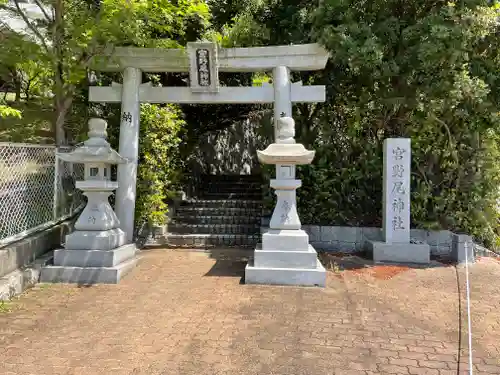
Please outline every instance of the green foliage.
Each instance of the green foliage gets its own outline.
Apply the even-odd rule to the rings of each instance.
[[[484,1],[470,1],[445,5],[429,1],[402,2],[396,1],[377,1],[366,3],[347,1],[327,0],[315,11],[313,35],[332,52],[332,56],[326,76],[332,96],[323,110],[334,122],[335,136],[325,138],[331,124],[323,123],[319,130],[320,138],[316,144],[318,155],[315,165],[302,169],[315,188],[301,195],[315,194],[323,204],[316,212],[308,207],[309,216],[340,223],[373,224],[373,218],[380,218],[382,156],[381,152],[383,139],[390,137],[410,137],[412,141],[412,226],[435,229],[444,228],[471,233],[478,239],[491,244],[496,240],[498,225],[497,203],[499,196],[500,169],[495,162],[498,158],[498,140],[500,125],[498,114],[499,96],[494,88],[498,86],[498,28],[496,11]]]
[[[21,118],[23,116],[22,115],[21,111],[6,105],[1,105],[0,103],[0,118],[11,117]]]
[[[303,179],[302,188],[298,190],[299,209],[303,222],[328,225],[354,225],[379,226],[381,222],[382,168],[382,147],[384,139],[390,137],[410,137],[412,141],[412,226],[436,229],[441,228],[467,232],[489,245],[498,241],[498,210],[500,167],[497,162],[499,155],[499,53],[498,3],[481,0],[471,0],[453,3],[424,0],[405,2],[397,0],[377,0],[366,2],[346,0],[300,1],[254,0],[254,7],[240,12],[225,32],[233,45],[268,45],[311,42],[319,42],[331,52],[331,58],[323,72],[294,74],[294,78],[309,84],[325,84],[327,91],[327,102],[319,105],[297,104],[294,108],[298,140],[317,151],[313,165],[298,167],[298,176]]]
[[[50,108],[46,108],[42,105],[37,103],[28,103],[23,102],[12,104],[13,109],[21,113],[23,115],[0,118],[0,142],[7,142],[43,143],[53,144],[53,135],[51,131],[51,126],[52,112]]]
[[[0,303],[0,314],[4,313],[8,313],[12,311],[13,307],[12,306],[12,302],[8,301],[1,300]]]
[[[119,44],[138,43],[144,40],[143,24],[139,16],[143,6],[141,1],[117,0],[105,0],[101,1],[98,9],[89,5],[88,1],[83,0],[45,1],[40,2],[39,8],[44,10],[44,16],[37,21],[31,20],[23,9],[16,6],[21,2],[16,0],[0,7],[6,11],[14,18],[25,21],[30,32],[30,36],[17,34],[13,32],[8,34],[3,41],[2,60],[2,65],[12,65],[23,63],[27,60],[35,61],[39,64],[48,64],[49,76],[59,75],[64,84],[63,89],[76,85],[86,78],[88,66],[92,56],[103,51],[103,49]],[[61,15],[59,20],[57,14]]]
[[[214,24],[219,27],[221,33],[225,36],[226,44],[233,46],[253,46],[307,43],[311,42],[310,31],[311,26],[310,13],[317,8],[317,0],[288,0],[284,1],[270,0],[233,0],[217,1],[210,1],[211,10],[214,15]],[[233,5],[233,13],[228,9],[226,3]]]
[[[25,10],[23,2],[16,0],[8,2],[1,1],[0,8],[11,17],[25,23],[28,33],[20,34],[13,32],[4,32],[2,36],[2,49],[0,53],[0,74],[4,77],[6,71],[11,72],[15,81],[22,77],[26,77],[25,92],[26,99],[30,99],[30,95],[35,94],[38,100],[44,100],[46,107],[53,106],[53,132],[57,144],[67,144],[69,129],[66,128],[68,117],[71,113],[74,99],[80,86],[88,84],[88,73],[93,56],[120,44],[143,44],[148,35],[145,34],[142,12],[145,2],[138,0],[103,0],[96,6],[85,0],[38,1],[32,6],[38,6],[42,16],[34,20]],[[22,83],[16,82],[19,90]]]
[[[179,146],[184,135],[186,126],[183,114],[179,107],[174,105],[167,105],[163,106],[148,104],[141,104],[139,150],[136,192],[137,192],[135,216],[136,229],[145,226],[160,225],[165,223],[169,201],[176,196],[180,186],[184,164],[184,160],[180,155]],[[118,150],[119,145],[120,113],[119,106],[105,105],[104,110],[108,124],[108,136],[111,146]]]
[[[196,40],[200,34],[210,26],[210,13],[208,5],[204,1],[196,0],[183,0],[177,1],[163,0],[146,1],[141,11],[140,18],[144,19],[145,26],[143,31],[147,36],[144,45],[151,47],[176,48],[182,48],[188,42]]]
[[[181,177],[179,172],[183,166],[179,153],[180,134],[185,125],[181,112],[178,107],[171,105],[163,107],[146,104],[142,104],[141,109],[141,120],[140,155],[139,160],[136,211],[136,223],[164,224],[168,210],[166,201],[174,195]]]

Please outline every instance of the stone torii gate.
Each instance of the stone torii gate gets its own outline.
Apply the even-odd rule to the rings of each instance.
[[[187,49],[161,49],[126,47],[116,48],[111,55],[96,58],[96,70],[111,72],[123,71],[123,84],[114,83],[109,87],[90,86],[89,102],[114,103],[121,102],[121,120],[119,142],[119,153],[128,160],[128,164],[123,164],[118,167],[118,189],[116,193],[116,213],[121,224],[121,228],[126,234],[128,243],[132,242],[133,236],[139,137],[140,103],[217,104],[274,103],[274,133],[276,138],[276,124],[280,116],[292,116],[292,103],[325,102],[325,86],[303,86],[300,82],[292,84],[290,78],[290,71],[308,71],[324,69],[329,54],[317,44],[223,49],[213,43],[203,42],[188,43]],[[219,86],[218,71],[231,72],[245,72],[272,71],[274,83],[256,87],[229,87]],[[189,72],[190,87],[153,87],[150,82],[141,83],[142,72]],[[295,176],[295,166],[284,167],[277,165],[276,175]]]

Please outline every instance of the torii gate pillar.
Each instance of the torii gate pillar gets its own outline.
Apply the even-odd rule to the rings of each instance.
[[[139,93],[142,77],[142,70],[132,67],[126,67],[123,73],[122,98],[121,117],[119,139],[119,153],[128,160],[129,163],[118,165],[117,177],[118,187],[115,197],[115,211],[120,222],[120,227],[126,234],[127,243],[131,243],[133,238],[135,211],[137,170],[139,149],[140,117],[140,108]]]

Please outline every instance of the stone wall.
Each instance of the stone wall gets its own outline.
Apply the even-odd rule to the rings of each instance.
[[[358,227],[326,226],[303,226],[303,229],[309,234],[311,243],[318,249],[322,250],[350,252],[363,250],[366,240],[383,241],[382,228]],[[418,229],[412,229],[410,235],[412,239],[418,240],[429,244],[431,248],[431,253],[435,255],[443,255],[450,254],[452,250],[453,233],[447,230],[435,231],[430,231]]]
[[[355,252],[364,250],[366,240],[383,241],[383,234],[381,228],[367,227],[327,226],[304,225],[301,228],[308,233],[310,242],[317,250],[344,252]],[[464,242],[470,242],[472,246],[472,240],[470,236],[456,234],[447,230],[433,231],[418,229],[412,229],[410,235],[412,239],[424,242],[430,245],[432,255],[448,256],[452,257],[459,256]],[[269,218],[263,218],[261,233],[268,229]]]
[[[74,219],[70,219],[41,232],[32,235],[22,240],[18,241],[0,249],[0,300],[8,299],[15,295],[20,293],[25,289],[38,281],[37,275],[44,259],[43,255],[62,244],[64,240],[65,235],[71,231],[74,223]]]
[[[365,250],[365,244],[367,240],[383,241],[382,228],[364,227],[319,226],[306,226],[302,228],[307,232],[310,237],[310,242],[317,250],[343,252],[355,252]],[[467,253],[468,261],[474,261],[475,255],[494,256],[498,254],[485,254],[489,251],[478,251],[478,247],[473,241],[471,236],[464,234],[457,234],[447,230],[433,231],[418,229],[412,229],[410,232],[410,239],[424,242],[430,245],[431,255],[436,256],[442,256],[460,263],[465,262],[465,251],[467,248]]]

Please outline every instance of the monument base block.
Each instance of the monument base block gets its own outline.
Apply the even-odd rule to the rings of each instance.
[[[310,245],[308,245],[308,249],[303,251],[275,250],[263,250],[260,243],[254,251],[254,266],[258,268],[271,268],[275,267],[280,268],[294,268],[315,269],[317,265],[317,254],[314,248]]]
[[[419,244],[409,243],[390,243],[375,241],[367,241],[366,246],[367,251],[373,255],[374,262],[410,263],[421,264],[430,264],[430,245],[423,243]]]
[[[309,238],[306,232],[302,230],[269,229],[262,236],[262,249],[286,249],[286,251],[300,251],[308,248],[309,244]]]
[[[289,268],[267,267],[255,267],[252,261],[248,263],[245,270],[245,284],[251,284],[285,285],[304,286],[317,286],[324,287],[326,284],[326,271],[325,269],[318,259],[316,259],[316,267],[312,269],[300,268]]]

